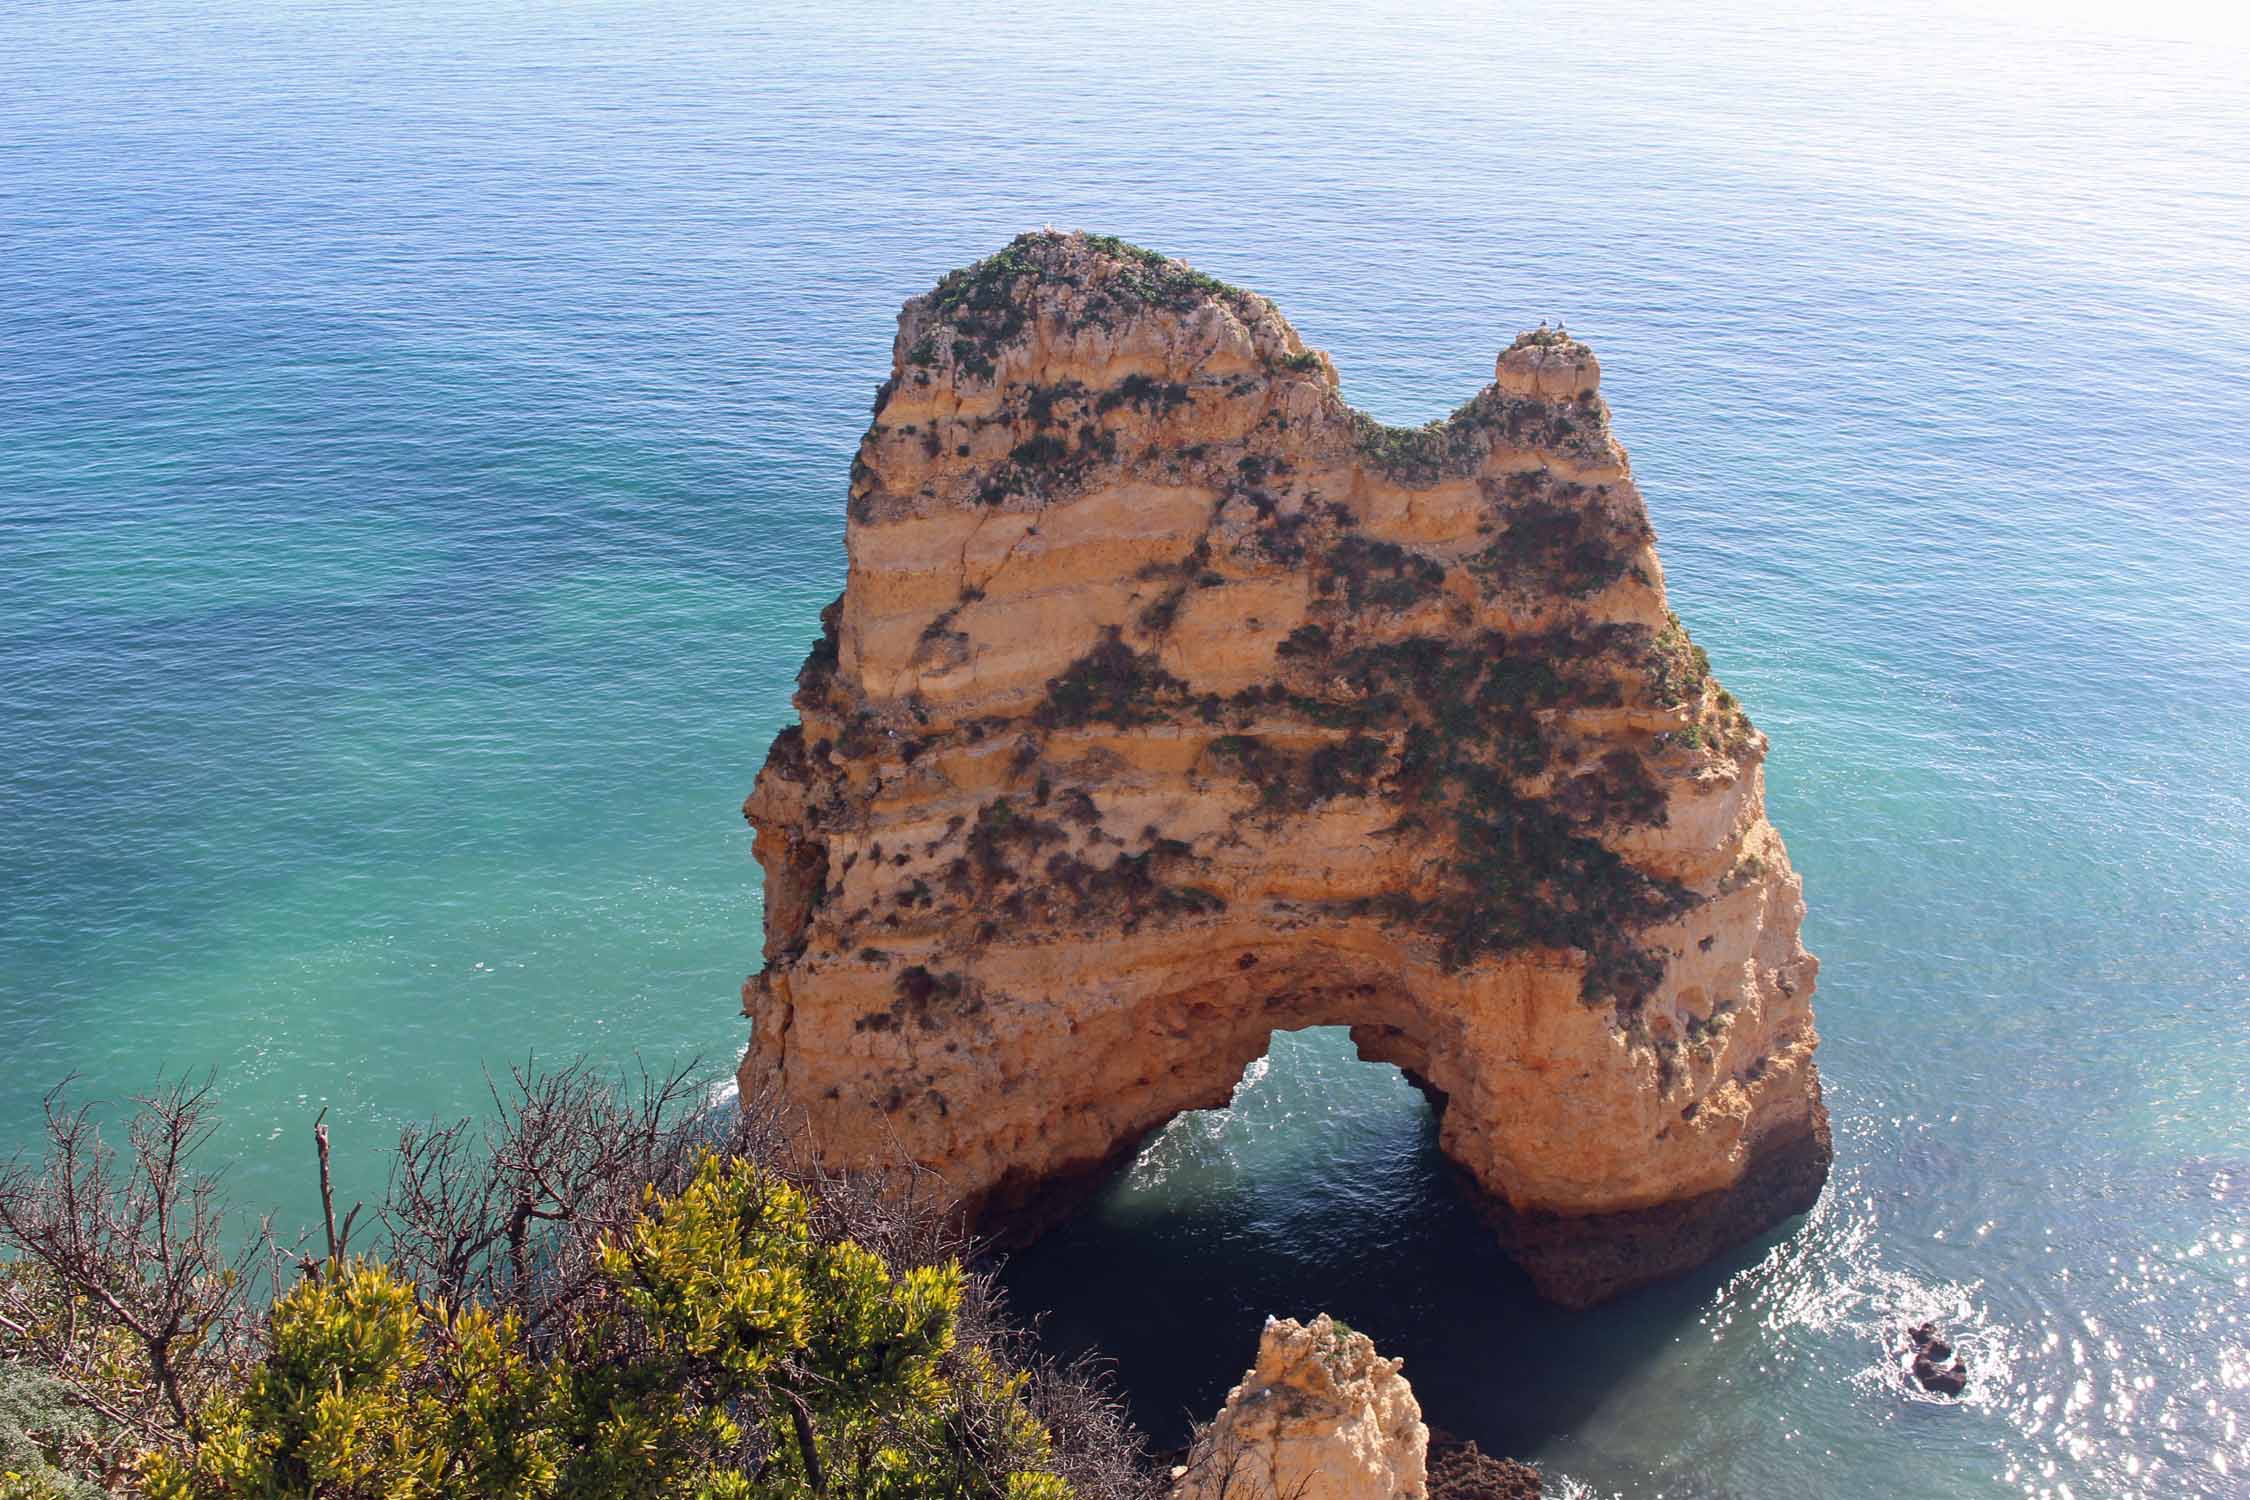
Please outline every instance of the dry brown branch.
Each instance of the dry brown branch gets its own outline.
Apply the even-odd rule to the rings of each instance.
[[[35,1362],[56,1376],[74,1399],[141,1444],[175,1446],[192,1439],[203,1392],[229,1380],[251,1360],[255,1318],[245,1293],[268,1242],[263,1228],[230,1253],[214,1178],[194,1166],[214,1130],[208,1077],[200,1083],[164,1082],[134,1099],[122,1156],[97,1125],[90,1107],[70,1104],[67,1081],[46,1095],[46,1158],[36,1164],[20,1158],[0,1171],[0,1241],[11,1254],[0,1279],[9,1357]],[[120,1375],[118,1353],[129,1351],[144,1377]]]
[[[387,1202],[381,1211],[392,1265],[420,1282],[428,1293],[457,1303],[476,1298],[515,1310],[535,1337],[549,1333],[595,1281],[593,1251],[602,1234],[630,1224],[648,1184],[664,1188],[685,1180],[703,1092],[692,1064],[661,1075],[642,1067],[614,1083],[582,1062],[544,1074],[527,1065],[511,1069],[506,1081],[487,1080],[493,1106],[488,1118],[409,1128],[402,1133]]]
[[[340,1268],[347,1255],[352,1226],[363,1205],[356,1202],[345,1216],[340,1229],[336,1217],[329,1134],[324,1120],[328,1109],[324,1106],[315,1120],[313,1128],[317,1155],[319,1186],[327,1250],[326,1262],[331,1273]]]

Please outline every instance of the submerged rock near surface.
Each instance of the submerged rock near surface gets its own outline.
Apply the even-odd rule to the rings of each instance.
[[[1956,1350],[1953,1344],[1934,1322],[1925,1321],[1908,1332],[1911,1353],[1909,1369],[1912,1377],[1924,1390],[1941,1395],[1959,1397],[1967,1388],[1969,1373],[1965,1360]]]
[[[745,987],[754,1032],[741,1080],[799,1110],[829,1165],[909,1159],[942,1173],[984,1226],[1033,1225],[1183,1109],[1220,1106],[1275,1029],[1347,1025],[1363,1058],[1400,1065],[1440,1110],[1440,1146],[1479,1188],[1505,1243],[1550,1297],[1581,1305],[1685,1267],[1812,1205],[1829,1164],[1799,882],[1763,809],[1764,740],[1668,609],[1652,532],[1584,345],[1542,327],[1500,354],[1493,382],[1441,424],[1383,427],[1342,401],[1333,368],[1266,300],[1115,240],[1040,232],[909,301],[850,483],[847,584],[798,680],[799,723],[779,735],[746,805],[766,877],[766,968]]]
[[[1269,1318],[1262,1333],[1255,1364],[1232,1391],[1212,1424],[1200,1433],[1174,1480],[1174,1500],[1425,1500],[1429,1493],[1428,1458],[1430,1435],[1399,1360],[1380,1357],[1368,1337],[1321,1314],[1309,1323]]]

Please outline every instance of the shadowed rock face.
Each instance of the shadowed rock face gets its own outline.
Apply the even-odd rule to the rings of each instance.
[[[1401,1065],[1442,1109],[1441,1146],[1481,1188],[1505,1239],[1551,1297],[1581,1304],[1684,1267],[1811,1205],[1829,1161],[1809,1005],[1817,965],[1798,942],[1802,888],[1762,807],[1764,741],[1668,610],[1652,533],[1583,344],[1542,328],[1500,354],[1493,383],[1438,425],[1379,426],[1340,400],[1333,368],[1263,299],[1111,239],[1036,233],[909,302],[850,484],[848,582],[799,678],[800,723],[778,737],[746,806],[766,876],[766,969],[745,987],[754,1036],[741,1079],[799,1108],[832,1166],[907,1157],[941,1172],[986,1225],[1029,1222],[1066,1187],[1095,1179],[1181,1109],[1218,1106],[1276,1029],[1345,1024],[1364,1057]]]

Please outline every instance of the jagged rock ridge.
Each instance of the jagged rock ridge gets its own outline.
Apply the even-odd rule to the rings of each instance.
[[[1333,368],[1266,300],[1114,239],[1034,233],[909,302],[850,484],[847,581],[799,678],[799,723],[778,737],[746,807],[766,876],[766,969],[745,987],[754,1038],[741,1077],[800,1106],[824,1157],[841,1166],[904,1154],[943,1173],[986,1222],[1026,1216],[1120,1160],[1180,1109],[1220,1105],[1275,1029],[1347,1024],[1363,1057],[1399,1064],[1442,1109],[1441,1146],[1479,1184],[1506,1242],[1551,1296],[1583,1303],[1694,1262],[1811,1204],[1829,1161],[1809,1001],[1817,966],[1800,945],[1801,887],[1762,808],[1763,739],[1667,607],[1653,536],[1584,344],[1542,327],[1500,354],[1495,381],[1443,422],[1412,430],[1379,425],[1341,401]]]

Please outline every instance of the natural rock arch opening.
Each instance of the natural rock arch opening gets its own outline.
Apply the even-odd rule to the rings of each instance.
[[[1187,1034],[1159,1078],[1146,1069],[1112,1068],[1103,1074],[1103,1089],[1116,1097],[1115,1107],[1086,1112],[1115,1137],[1103,1151],[1058,1170],[1006,1176],[972,1208],[984,1229],[1017,1244],[1030,1240],[1138,1160],[1174,1123],[1189,1115],[1231,1112],[1240,1104],[1245,1088],[1265,1078],[1279,1038],[1316,1036],[1346,1043],[1359,1064],[1389,1069],[1418,1095],[1442,1139],[1449,1095],[1430,1079],[1430,1051],[1416,1039],[1427,1030],[1427,1020],[1396,982],[1350,984],[1310,991],[1289,987],[1266,992],[1262,999],[1243,1004],[1231,987],[1175,997],[1159,1009]]]
[[[1161,1446],[1184,1443],[1242,1372],[1248,1330],[1270,1313],[1306,1317],[1323,1308],[1412,1349],[1418,1369],[1479,1369],[1497,1345],[1476,1335],[1515,1329],[1543,1339],[1559,1313],[1539,1302],[1524,1279],[1492,1261],[1489,1234],[1460,1175],[1438,1153],[1431,1104],[1395,1066],[1361,1060],[1344,1027],[1276,1031],[1221,1108],[1183,1112],[1153,1132],[1140,1151],[1050,1231],[997,1257],[1009,1303],[1033,1321],[1048,1352],[1063,1360],[1094,1354],[1113,1365],[1139,1425]],[[1535,1429],[1552,1414],[1542,1395],[1500,1419]]]
[[[1398,1207],[1383,1202],[1386,1188],[1394,1185],[1400,1162],[1437,1166],[1448,1183],[1459,1174],[1442,1162],[1434,1139],[1444,1103],[1396,1065],[1362,1058],[1348,1028],[1335,1025],[1276,1030],[1242,1071],[1223,1103],[1181,1111],[1149,1132],[1116,1173],[1092,1188],[1093,1211],[1098,1217],[1113,1209],[1139,1218],[1186,1205],[1194,1215],[1215,1215],[1248,1224],[1305,1194],[1325,1195],[1330,1205],[1377,1215]],[[1381,1189],[1362,1180],[1388,1175],[1395,1180]]]
[[[747,806],[767,877],[766,968],[744,991],[754,1027],[743,1092],[777,1089],[835,1165],[907,1158],[942,1173],[980,1218],[1031,1220],[1064,1189],[1099,1176],[1177,1112],[1220,1101],[1275,1028],[1348,1024],[1364,1056],[1400,1065],[1445,1099],[1441,1146],[1478,1186],[1506,1243],[1552,1297],[1585,1303],[1689,1264],[1810,1204],[1827,1169],[1799,885],[1762,805],[1764,741],[1667,608],[1652,532],[1583,345],[1543,327],[1502,351],[1493,385],[1430,428],[1383,428],[1341,402],[1332,366],[1260,298],[1118,241],[1032,234],[909,303],[853,476],[846,531],[851,573],[799,678],[799,722],[778,737]]]

